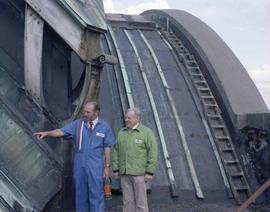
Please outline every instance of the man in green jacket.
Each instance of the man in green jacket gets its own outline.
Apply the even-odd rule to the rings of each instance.
[[[145,183],[153,178],[153,176],[156,170],[157,162],[157,145],[153,131],[140,123],[140,111],[136,108],[129,108],[125,115],[126,127],[120,130],[117,137],[117,142],[113,154],[113,163],[112,161],[114,176],[116,177],[121,176],[121,184],[123,195],[123,212],[148,212],[147,196]]]

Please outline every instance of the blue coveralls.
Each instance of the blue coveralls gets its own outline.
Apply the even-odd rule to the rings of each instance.
[[[89,121],[81,119],[82,120],[76,120],[65,126],[61,129],[66,137],[72,136],[74,141],[75,151],[73,173],[74,178],[75,182],[76,195],[76,212],[103,212],[104,210],[103,176],[104,166],[104,147],[111,147],[115,144],[115,140],[111,129],[108,124],[104,121],[99,119],[96,125],[92,131],[89,127],[88,122]],[[79,145],[79,138],[81,134],[81,145]],[[79,130],[83,127],[82,131]]]

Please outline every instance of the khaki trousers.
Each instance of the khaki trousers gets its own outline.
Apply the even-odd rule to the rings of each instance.
[[[144,176],[140,176],[122,175],[121,178],[121,184],[123,195],[123,212],[148,212],[148,207],[146,189],[146,185],[144,180]]]

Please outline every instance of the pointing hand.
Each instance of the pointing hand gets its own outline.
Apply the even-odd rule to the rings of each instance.
[[[40,140],[47,136],[47,133],[45,132],[37,132],[33,134],[35,135],[33,136],[36,136],[38,140]]]

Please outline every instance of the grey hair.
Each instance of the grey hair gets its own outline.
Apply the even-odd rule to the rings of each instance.
[[[138,119],[139,121],[140,119],[140,112],[139,108],[133,107],[128,109],[127,109],[126,113],[130,112],[130,111],[134,112],[136,116]]]

